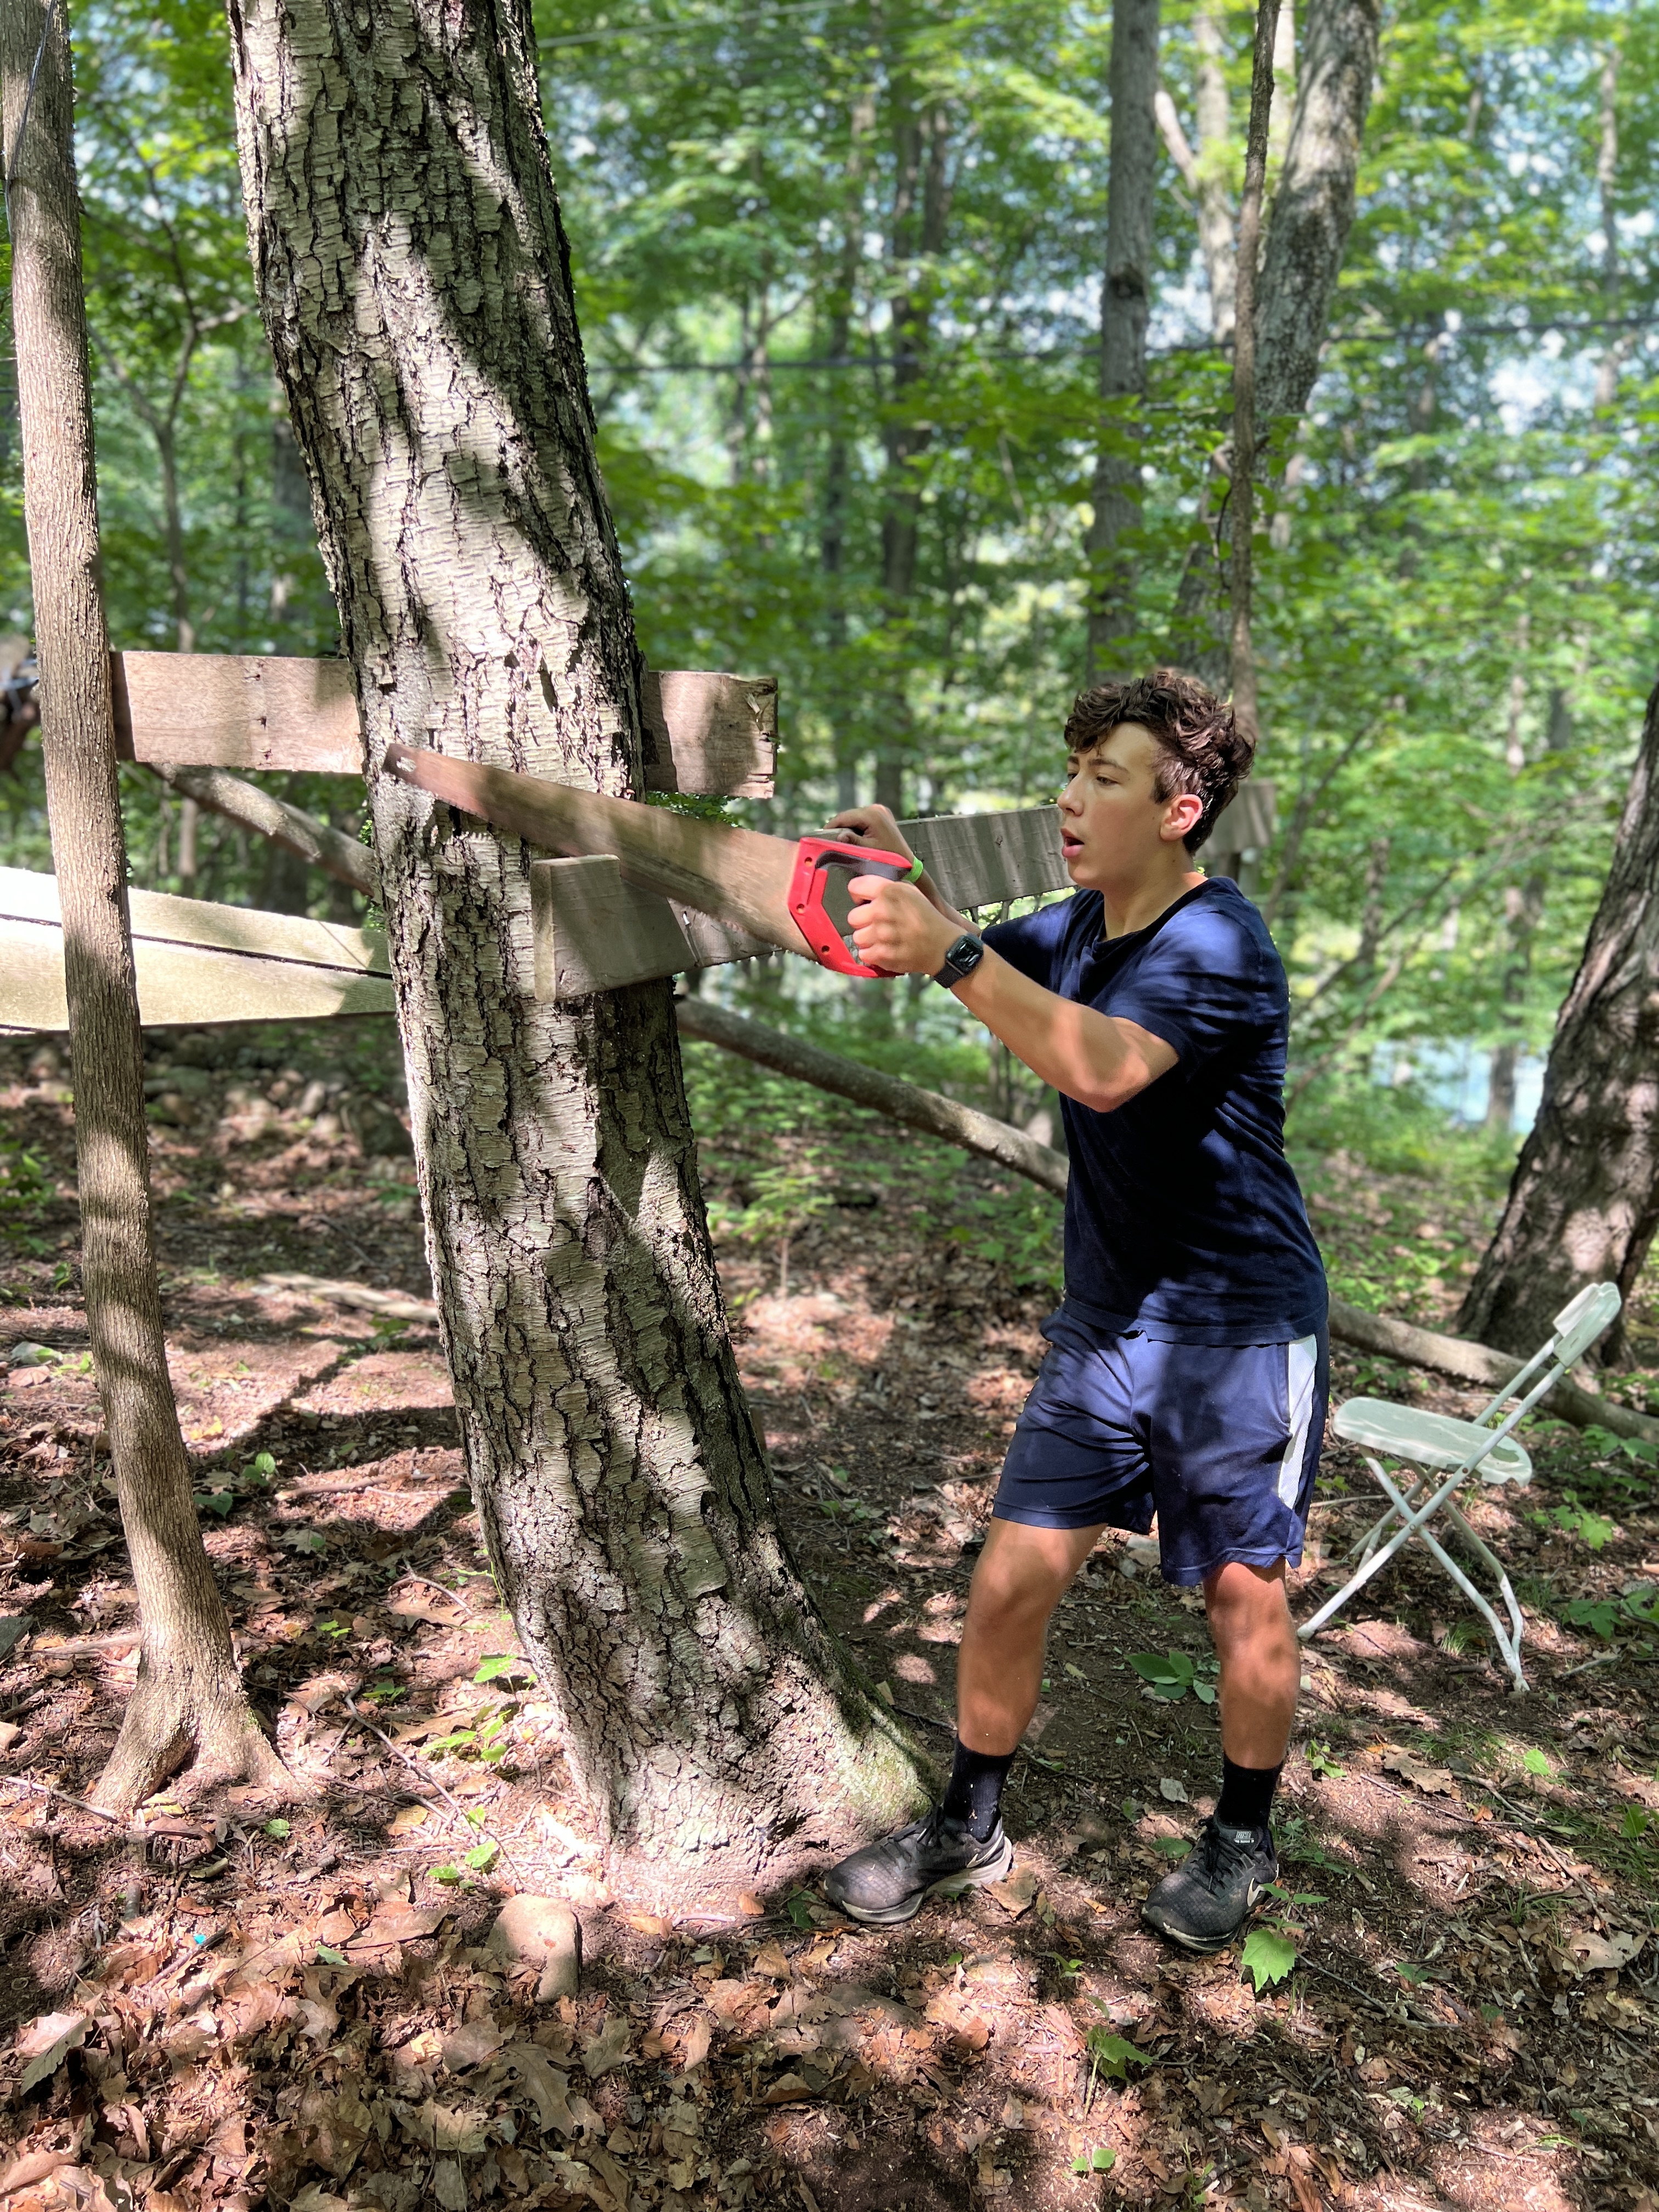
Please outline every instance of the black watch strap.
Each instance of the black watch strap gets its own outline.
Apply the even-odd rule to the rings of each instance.
[[[970,933],[963,933],[956,939],[948,950],[944,964],[933,978],[937,984],[947,988],[952,988],[972,974],[983,959],[986,948],[981,939]]]

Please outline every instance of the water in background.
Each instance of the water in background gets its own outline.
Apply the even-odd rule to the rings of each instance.
[[[1466,1127],[1484,1124],[1487,1108],[1492,1052],[1468,1042],[1446,1044],[1380,1043],[1372,1054],[1371,1078],[1378,1085],[1397,1086],[1414,1079],[1425,1097]],[[1546,1062],[1542,1056],[1526,1055],[1516,1063],[1516,1105],[1510,1127],[1517,1135],[1529,1132],[1538,1113]]]

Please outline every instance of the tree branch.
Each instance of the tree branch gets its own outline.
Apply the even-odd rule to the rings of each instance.
[[[378,904],[380,893],[379,870],[373,851],[303,810],[219,769],[156,763],[155,774],[180,794],[279,845]]]

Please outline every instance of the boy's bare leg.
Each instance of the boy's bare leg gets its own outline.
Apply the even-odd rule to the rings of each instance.
[[[1075,1530],[1042,1528],[994,1518],[975,1571],[957,1663],[957,1735],[963,1745],[976,1753],[1007,1757],[1016,1750],[1033,1715],[1041,1687],[1047,1628],[1054,1607],[1093,1548],[1104,1524]]]
[[[1285,1561],[1262,1567],[1229,1562],[1205,1582],[1204,1594],[1212,1640],[1220,1665],[1219,1695],[1223,1754],[1237,1766],[1259,1771],[1280,1767],[1285,1757],[1300,1684],[1301,1656],[1286,1600]]]

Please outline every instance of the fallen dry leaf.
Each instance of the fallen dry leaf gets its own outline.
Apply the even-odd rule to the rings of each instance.
[[[452,2072],[475,2067],[495,2053],[507,2038],[488,2018],[465,2023],[445,2039],[441,2048],[443,2063]]]
[[[501,2051],[501,2061],[522,2078],[536,2104],[538,2126],[544,2134],[551,2127],[567,2137],[575,2135],[577,2124],[568,2101],[568,2076],[551,2066],[544,2051],[536,2045],[515,2042]]]
[[[994,1899],[1012,1917],[1018,1917],[1030,1909],[1036,1899],[1040,1887],[1040,1877],[1032,1869],[1018,1869],[1001,1881],[989,1886],[983,1893]]]
[[[400,1837],[410,1834],[425,1824],[430,1816],[429,1808],[423,1805],[411,1803],[401,1807],[388,1823],[386,1832],[389,1835]]]
[[[612,2013],[607,2016],[599,2035],[583,2046],[582,2063],[590,2079],[596,2079],[626,2060],[629,2054],[630,2035],[628,2017],[622,2013]]]
[[[775,1939],[765,1943],[756,1954],[752,1963],[755,1972],[779,1980],[788,1980],[791,1976],[790,1964],[779,1942]]]
[[[739,1895],[737,1901],[738,1910],[747,1917],[756,1918],[766,1917],[767,1908],[760,1898],[752,1893],[745,1892]]]
[[[680,2039],[680,2068],[683,2072],[688,2072],[702,2063],[708,2056],[712,2033],[710,2022],[705,2015],[699,2014],[689,2024]]]
[[[799,2101],[811,2096],[813,2093],[804,2077],[793,2073],[786,2073],[771,2084],[762,2096],[761,2103],[774,2106]]]
[[[1568,1936],[1567,1948],[1574,1962],[1587,1972],[1620,1972],[1642,1950],[1646,1937],[1635,1931],[1613,1930],[1606,1937],[1591,1931],[1573,1929]]]
[[[1188,1802],[1188,1793],[1182,1782],[1176,1778],[1165,1777],[1160,1779],[1158,1785],[1159,1794],[1166,1802],[1182,1804]]]
[[[1384,1769],[1398,1775],[1426,1794],[1454,1794],[1455,1787],[1455,1778],[1449,1769],[1431,1766],[1400,1750],[1391,1748],[1383,1754],[1382,1764]]]

